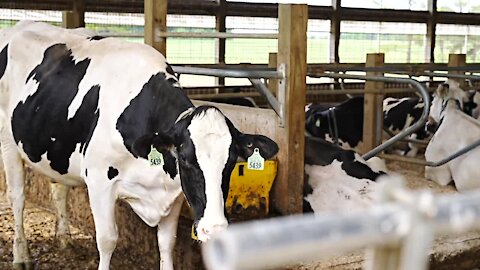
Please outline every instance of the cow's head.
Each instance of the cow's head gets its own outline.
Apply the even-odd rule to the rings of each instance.
[[[468,103],[468,95],[462,90],[457,82],[452,80],[448,80],[448,81],[438,86],[433,95],[432,103],[430,109],[429,118],[427,122],[427,130],[433,132],[437,129],[440,122],[444,115],[445,110],[449,101],[453,100],[458,105],[460,109],[463,109],[463,104]]]
[[[137,148],[147,147],[151,144],[160,149],[167,147],[175,149],[180,176],[182,189],[189,204],[193,210],[195,228],[197,236],[200,241],[207,241],[211,235],[226,228],[228,223],[226,217],[225,204],[228,194],[231,173],[235,166],[238,157],[246,159],[254,153],[256,147],[264,159],[272,158],[278,151],[278,145],[266,136],[245,134],[237,130],[230,121],[217,108],[209,106],[201,106],[188,111],[179,117],[171,131],[166,134],[158,134],[150,141],[143,141]]]

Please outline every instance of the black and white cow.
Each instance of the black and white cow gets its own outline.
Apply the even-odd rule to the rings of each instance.
[[[462,109],[462,100],[464,100],[464,91],[454,84],[441,84],[435,91],[430,112],[429,124],[436,130],[426,149],[425,156],[426,160],[431,161],[438,161],[475,142],[480,138],[480,121],[464,113]],[[439,167],[425,167],[425,178],[432,180],[441,185],[447,185],[453,180],[458,191],[465,191],[480,188],[480,171],[478,168],[478,162],[480,159],[480,148],[478,147],[469,152]]]
[[[308,135],[326,140],[326,141],[338,143],[342,147],[348,149],[356,148],[361,143],[363,132],[363,115],[364,101],[363,97],[353,97],[335,106],[330,107],[319,104],[311,104],[306,106],[306,131]]]
[[[331,142],[336,142],[345,149],[356,149],[362,141],[363,131],[364,97],[353,97],[333,107],[318,106],[314,105],[307,107],[306,112],[306,130],[311,136],[322,138]],[[404,98],[400,99],[392,98],[386,98],[383,103],[384,121],[384,126],[390,133],[396,134],[419,120],[423,109],[423,103],[421,99],[417,98]],[[410,137],[418,139],[424,139],[429,137],[430,133],[423,128],[414,132]],[[409,149],[405,151],[404,155],[415,156],[418,150],[415,145],[409,144]]]
[[[305,136],[305,166],[304,201],[304,212],[320,212],[336,210],[348,211],[351,209],[358,209],[358,207],[371,205],[372,199],[372,194],[376,185],[375,181],[381,176],[386,174],[386,167],[384,161],[376,157],[366,161],[357,153],[352,150],[346,150],[334,144],[319,138]]]
[[[100,256],[99,269],[108,270],[118,235],[114,215],[114,207],[117,199],[125,200],[145,223],[158,228],[158,244],[161,257],[160,269],[173,269],[172,250],[175,242],[177,222],[184,196],[193,210],[196,231],[199,240],[204,241],[227,226],[224,204],[228,192],[230,175],[238,157],[247,158],[257,147],[264,158],[270,158],[278,152],[277,144],[265,136],[240,133],[218,108],[210,106],[195,107],[180,88],[171,68],[160,53],[147,45],[130,43],[112,38],[102,38],[34,22],[20,22],[15,26],[0,32],[0,140],[10,200],[15,218],[14,263],[21,267],[32,267],[23,227],[24,191],[24,163],[52,178],[56,182],[53,197],[60,215],[57,237],[69,235],[67,222],[66,201],[69,186],[87,185],[96,231],[96,240]]]

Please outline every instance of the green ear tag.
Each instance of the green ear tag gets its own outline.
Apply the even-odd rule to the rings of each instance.
[[[254,152],[247,160],[248,167],[247,168],[251,170],[264,170],[264,162],[265,162],[264,158],[260,155],[259,150],[260,149],[256,148],[255,147]]]
[[[160,166],[164,164],[164,161],[162,153],[160,152],[159,152],[152,144],[150,153],[148,155],[148,159],[150,163],[151,166],[156,166],[160,165]]]

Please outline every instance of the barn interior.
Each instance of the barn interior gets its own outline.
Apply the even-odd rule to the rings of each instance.
[[[355,96],[365,96],[363,141],[359,154],[376,155],[386,160],[388,171],[402,175],[409,190],[428,190],[435,194],[458,194],[454,185],[441,186],[424,178],[426,160],[422,152],[412,158],[384,152],[384,148],[377,148],[384,141],[382,103],[385,97],[418,97],[433,91],[448,79],[456,80],[464,90],[478,90],[480,65],[476,41],[480,39],[480,2],[475,0],[463,1],[434,0],[400,1],[364,1],[330,0],[310,1],[306,4],[280,4],[273,1],[178,0],[40,0],[35,1],[7,0],[0,2],[0,30],[14,25],[17,21],[26,19],[44,21],[67,28],[87,27],[102,36],[119,38],[134,42],[143,42],[160,51],[174,68],[186,93],[200,104],[238,98],[254,99],[258,109],[221,104],[216,104],[242,131],[267,135],[282,146],[276,160],[276,177],[268,197],[268,216],[257,210],[245,214],[239,209],[239,219],[261,219],[303,213],[304,168],[305,104],[316,103],[332,106]],[[65,252],[54,245],[55,214],[51,213],[49,180],[27,168],[27,237],[31,242],[39,269],[55,269],[59,266],[70,269],[96,269],[98,261],[94,238],[94,227],[85,187],[73,188],[69,200],[70,214],[74,229],[74,246]],[[144,224],[126,203],[120,202],[116,214],[120,237],[112,262],[112,269],[156,269],[159,260],[155,229]],[[437,235],[428,256],[428,269],[472,269],[480,267],[480,233],[472,229],[467,232]],[[189,210],[185,205],[179,226],[175,262],[177,269],[205,269],[201,254],[201,245],[191,240]],[[365,248],[314,261],[298,262],[281,269],[359,269],[365,266]],[[13,226],[10,206],[2,194],[0,204],[0,269],[10,269]],[[3,172],[0,181],[0,195],[7,191]],[[385,262],[367,269],[385,269]],[[429,141],[417,142],[425,148]],[[389,247],[385,246],[382,250],[388,254]]]

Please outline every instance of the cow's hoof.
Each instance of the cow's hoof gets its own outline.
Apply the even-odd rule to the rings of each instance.
[[[34,270],[34,263],[32,262],[24,262],[22,263],[13,263],[13,269],[16,270]]]

